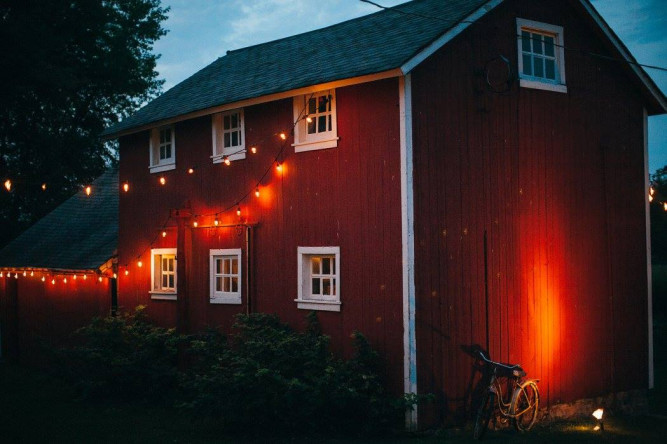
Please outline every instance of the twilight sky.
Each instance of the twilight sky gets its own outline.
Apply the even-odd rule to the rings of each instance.
[[[163,0],[164,5],[172,7],[164,26],[170,32],[155,44],[155,52],[162,54],[157,67],[161,78],[165,79],[164,89],[167,90],[224,54],[228,50],[236,49],[293,35],[323,27],[356,17],[379,11],[377,7],[354,0]],[[640,63],[667,67],[667,0],[591,0],[595,7]],[[649,167],[651,172],[667,164],[667,115],[649,118]],[[663,91],[667,93],[667,72],[644,68]],[[405,2],[405,0],[374,0],[383,6],[392,6]]]

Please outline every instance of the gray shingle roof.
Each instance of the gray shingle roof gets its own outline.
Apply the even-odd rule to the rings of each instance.
[[[106,129],[102,135],[109,136],[160,121],[213,107],[248,99],[322,83],[386,71],[397,68],[489,0],[416,0],[386,10],[302,34],[230,52],[156,98],[130,117]]]
[[[93,182],[90,197],[81,191],[66,201],[19,236],[0,251],[0,268],[39,268],[73,270],[96,270],[112,257],[117,247],[118,233],[118,214],[119,186],[118,171],[113,169],[106,172]]]

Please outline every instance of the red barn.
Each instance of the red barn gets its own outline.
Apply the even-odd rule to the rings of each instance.
[[[540,377],[544,405],[648,388],[652,383],[648,242],[646,137],[647,116],[667,112],[667,100],[588,1],[470,0],[417,0],[387,10],[300,35],[229,52],[104,133],[120,142],[120,181],[129,188],[120,195],[118,302],[126,310],[143,303],[156,323],[190,332],[210,326],[229,327],[236,312],[270,312],[299,327],[307,311],[314,309],[337,351],[349,354],[351,332],[361,330],[383,355],[388,383],[394,392],[435,393],[436,405],[420,410],[420,426],[464,418],[473,386],[473,359],[464,350],[476,344],[488,349],[494,359],[522,363],[530,375]]]
[[[110,312],[115,294],[114,263],[118,234],[118,171],[113,169],[106,172],[91,184],[89,193],[84,189],[66,201],[0,250],[0,355],[26,363],[43,364],[43,344],[62,345],[75,330],[87,324],[94,316],[107,316]]]

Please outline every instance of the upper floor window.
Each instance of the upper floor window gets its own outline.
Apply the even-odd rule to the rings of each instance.
[[[175,167],[175,138],[174,129],[171,125],[167,127],[157,128],[151,129],[150,146],[150,172],[159,172],[174,169]]]
[[[535,88],[560,92],[567,92],[565,81],[564,52],[563,44],[564,40],[563,27],[521,19],[517,19],[518,49],[518,62],[520,82],[521,87]]]
[[[242,109],[213,114],[212,130],[213,138],[213,153],[212,157],[214,163],[221,163],[226,156],[231,161],[245,158],[244,114]]]
[[[336,147],[338,139],[337,134],[335,89],[295,97],[293,102],[294,116],[294,120],[298,122],[295,128],[295,152],[329,148]]]
[[[151,293],[153,299],[176,299],[177,284],[176,259],[176,248],[151,249],[151,276],[152,284]]]
[[[340,247],[298,247],[298,290],[297,307],[301,309],[333,311],[340,311],[341,302],[340,295]]]
[[[241,304],[241,249],[210,249],[210,302],[218,304]]]

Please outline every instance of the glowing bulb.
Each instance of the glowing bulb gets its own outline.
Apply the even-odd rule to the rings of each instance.
[[[11,191],[12,183],[10,179],[8,179],[4,182],[4,186],[8,192]]]
[[[44,276],[42,276],[41,281],[44,282],[46,281],[44,280],[46,280]]]
[[[309,115],[308,117],[307,115],[306,120],[308,123],[312,123],[313,121],[311,117]]]
[[[26,277],[27,276],[27,272],[25,270],[23,273],[23,277]]]
[[[14,278],[17,279],[18,279],[18,273],[15,273]]]
[[[236,216],[241,216],[241,209],[239,205],[237,208],[236,214],[238,215]]]
[[[31,271],[30,276],[33,277],[34,275],[34,271]]]
[[[599,408],[592,413],[592,414],[598,421],[601,420],[604,412],[603,409]]]
[[[650,202],[652,202],[654,199],[653,195],[650,195],[649,193],[648,200]]]
[[[166,180],[164,176],[161,176],[159,179],[159,181],[161,185],[165,185],[166,184]]]
[[[283,132],[282,131],[279,135],[279,136],[282,140],[286,140],[286,138],[287,138],[285,133]]]
[[[98,279],[99,282],[102,282],[102,276],[99,276]]]
[[[219,221],[217,217],[217,215],[214,221],[214,225],[217,226],[219,225]]]
[[[260,196],[260,192],[258,187],[256,187],[255,194],[256,197],[259,197]]]
[[[85,188],[85,192],[88,197],[91,194],[92,190],[91,186],[86,186]]]
[[[126,269],[124,273],[127,277],[129,274],[129,270]]]
[[[83,276],[84,281],[85,280],[87,279],[87,275],[85,273]]]
[[[130,183],[126,182],[123,184],[123,188],[124,192],[128,192],[129,190],[129,184]]]
[[[162,236],[163,238],[166,237],[167,233],[166,231],[162,231]]]
[[[666,212],[667,210],[667,202],[665,202],[664,204],[663,202],[663,207]]]
[[[0,272],[0,277],[1,279],[4,275],[3,272]]]
[[[652,197],[655,193],[655,190],[653,186],[650,186],[649,189],[649,193]]]
[[[251,146],[251,152],[252,154],[256,154],[257,152],[257,148],[253,146],[252,148]]]
[[[77,274],[73,275],[73,280],[77,280],[77,275],[75,275]]]
[[[194,169],[193,168],[189,168],[187,172],[189,173],[187,174],[192,174],[194,173]]]
[[[193,225],[194,228],[197,228],[198,226],[198,221],[196,220],[194,220]]]
[[[53,284],[51,285],[55,285],[56,282],[55,279],[52,279],[51,283]]]
[[[231,162],[228,156],[225,156],[223,159],[224,164],[227,166],[228,166],[232,163]]]
[[[140,269],[143,265],[142,261],[140,260],[138,260],[137,265]]]
[[[278,172],[282,171],[282,164],[280,162],[276,162],[276,168]]]
[[[113,273],[113,278],[116,279],[117,279],[117,273]]]
[[[63,280],[63,284],[64,282],[66,285],[67,281],[67,279],[66,276]]]
[[[44,192],[45,191],[47,187],[46,183],[42,183],[41,188]]]

